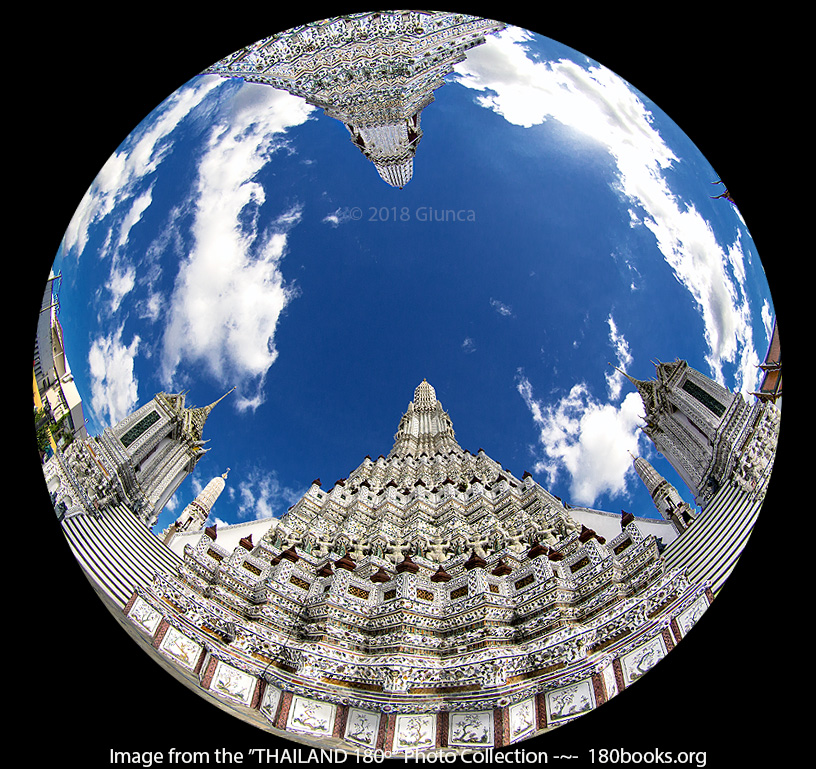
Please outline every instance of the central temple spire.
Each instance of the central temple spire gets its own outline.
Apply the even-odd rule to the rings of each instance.
[[[454,432],[450,418],[443,408],[441,402],[437,400],[435,389],[424,379],[415,389],[413,401],[409,403],[407,409],[400,422],[395,438],[395,443],[389,456],[404,456],[408,454],[418,456],[424,452],[430,455],[437,452],[462,451],[455,439]]]
[[[416,387],[414,394],[413,404],[415,410],[420,410],[429,411],[434,409],[437,403],[435,391],[425,378],[421,383]]]

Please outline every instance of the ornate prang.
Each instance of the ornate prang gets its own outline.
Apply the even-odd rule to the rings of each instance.
[[[430,730],[441,707],[449,712],[483,714],[456,720],[459,744],[476,734],[487,740],[492,719],[510,702],[509,717],[519,740],[535,733],[537,721],[521,718],[530,708],[513,682],[524,680],[527,692],[592,692],[595,671],[619,653],[632,655],[658,635],[701,594],[682,571],[666,569],[655,537],[642,534],[633,516],[610,541],[573,519],[567,506],[536,483],[529,473],[520,480],[481,450],[474,455],[458,445],[450,418],[429,382],[422,380],[399,423],[391,452],[375,461],[369,457],[327,492],[316,482],[255,545],[250,539],[230,552],[204,531],[195,547],[187,545],[179,574],[159,574],[147,598],[194,641],[204,638],[220,661],[264,680],[275,690],[291,691],[327,718],[340,706],[370,714],[394,717],[394,745],[454,739],[443,730],[435,739]],[[555,725],[569,719],[561,706]],[[314,734],[334,733],[324,722]]]
[[[374,164],[381,178],[392,187],[403,188],[412,178],[414,157],[422,136],[421,111],[434,100],[433,91],[443,85],[443,79],[465,56],[466,51],[485,42],[485,35],[504,29],[504,24],[471,15],[432,11],[397,11],[350,14],[290,29],[257,42],[225,58],[203,72],[276,87],[300,97],[344,123],[355,146]]]

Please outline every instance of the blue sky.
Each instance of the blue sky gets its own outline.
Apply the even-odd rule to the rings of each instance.
[[[656,515],[630,466],[629,450],[646,456],[689,498],[687,491],[637,431],[642,405],[609,362],[645,379],[653,374],[650,360],[680,357],[733,389],[753,390],[774,312],[759,257],[738,208],[715,199],[717,172],[676,125],[644,96],[599,64],[553,41],[512,28],[469,54],[422,114],[422,137],[411,182],[402,190],[390,189],[350,142],[345,127],[296,98],[267,87],[209,77],[195,78],[170,96],[136,128],[98,175],[70,224],[54,265],[62,274],[61,313],[68,353],[93,434],[163,390],[187,389],[189,402],[200,406],[237,387],[213,413],[204,432],[212,448],[158,523],[163,529],[210,478],[230,467],[230,479],[213,515],[224,523],[283,513],[318,476],[327,488],[370,455],[386,454],[415,385],[426,377],[449,412],[461,446],[475,452],[480,447],[519,476],[529,469],[540,483],[570,503]],[[464,221],[425,221],[428,209],[461,212]]]

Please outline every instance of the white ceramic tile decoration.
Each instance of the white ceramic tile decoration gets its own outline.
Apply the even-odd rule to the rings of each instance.
[[[399,751],[416,750],[435,747],[436,738],[436,716],[432,714],[408,714],[406,715],[398,715],[396,721],[393,747],[393,751]]]
[[[153,635],[161,620],[162,615],[142,599],[137,597],[128,613],[128,617],[136,624],[151,635]]]
[[[533,698],[529,698],[509,707],[510,742],[525,738],[533,733],[536,727],[535,706]]]
[[[287,721],[287,730],[303,732],[319,736],[332,736],[336,711],[336,706],[332,704],[313,700],[299,696],[294,696]]]
[[[198,660],[203,648],[196,642],[184,635],[171,625],[168,629],[160,645],[160,650],[188,669],[193,670]]]
[[[214,693],[236,701],[250,706],[255,684],[257,679],[230,665],[219,661],[210,684],[210,690]]]
[[[479,712],[470,712],[450,713],[449,719],[448,744],[454,746],[490,747],[494,745],[493,711],[481,711]]]
[[[685,636],[691,628],[698,621],[709,605],[708,601],[705,595],[701,595],[685,610],[678,615],[677,622],[681,630],[682,636]]]
[[[548,723],[552,724],[561,721],[574,718],[587,712],[595,706],[595,699],[591,679],[587,679],[578,683],[549,692],[546,696]]]
[[[281,691],[275,687],[267,686],[263,696],[260,711],[269,721],[274,721],[280,700],[281,695]]]
[[[374,749],[376,744],[380,720],[380,714],[372,711],[368,711],[355,708],[350,708],[348,714],[345,735],[345,739],[355,744]]]
[[[627,686],[642,676],[666,655],[667,651],[662,636],[659,635],[621,658],[624,681]]]

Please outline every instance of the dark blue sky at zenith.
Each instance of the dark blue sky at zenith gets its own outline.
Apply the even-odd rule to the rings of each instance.
[[[269,87],[207,77],[193,78],[146,117],[102,170],[72,220],[53,267],[62,274],[60,312],[68,354],[93,435],[149,400],[158,391],[188,390],[188,404],[204,405],[237,388],[211,415],[204,432],[211,448],[156,525],[157,532],[170,523],[210,478],[231,467],[228,484],[212,515],[225,523],[284,513],[317,476],[327,489],[369,455],[388,454],[401,415],[418,383],[426,377],[450,414],[460,445],[474,453],[479,447],[518,476],[529,469],[540,483],[569,503],[648,516],[658,515],[632,469],[628,450],[646,456],[691,501],[688,490],[638,430],[642,407],[630,384],[613,375],[612,362],[640,379],[652,377],[652,361],[680,358],[729,387],[748,393],[755,388],[773,317],[773,305],[758,254],[738,209],[716,196],[718,173],[676,124],[642,94],[594,61],[549,39],[511,28],[470,53],[422,113],[422,135],[411,181],[402,191],[389,188],[352,144],[344,126],[301,100]],[[462,221],[434,221],[432,212],[455,212]]]

